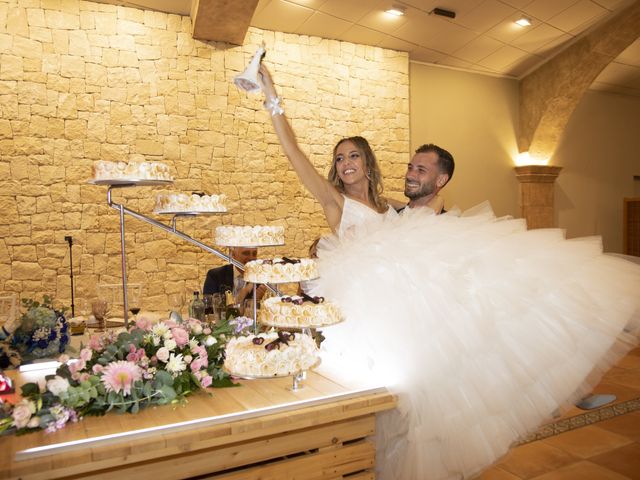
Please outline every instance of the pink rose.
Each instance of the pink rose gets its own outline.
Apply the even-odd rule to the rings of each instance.
[[[100,335],[95,334],[91,336],[89,343],[89,347],[94,351],[98,352],[102,351],[103,348]]]
[[[204,389],[205,388],[209,387],[212,383],[212,378],[210,375],[206,375],[205,377],[200,380],[201,385]]]
[[[89,373],[85,372],[81,374],[80,373],[79,380],[81,382],[88,381],[90,377]]]
[[[141,329],[142,330],[149,331],[151,328],[152,324],[151,320],[145,317],[138,317],[135,324],[137,328]]]
[[[191,362],[190,367],[192,371],[194,373],[199,371],[202,367],[202,361],[199,357]]]
[[[171,329],[174,341],[175,341],[177,346],[181,347],[187,344],[189,340],[189,337],[187,331],[182,328],[178,327],[176,327]]]
[[[86,362],[90,360],[92,356],[92,350],[88,348],[85,348],[81,350],[80,355],[80,359]]]
[[[86,367],[86,363],[84,360],[80,359],[70,364],[69,365],[69,372],[73,374],[78,372]]]
[[[104,368],[104,366],[100,364],[94,364],[92,368],[93,373],[97,375],[98,374],[102,372]]]

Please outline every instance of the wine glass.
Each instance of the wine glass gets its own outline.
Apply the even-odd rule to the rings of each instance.
[[[185,297],[183,292],[177,292],[175,293],[170,293],[168,296],[168,302],[171,310],[177,313],[181,316],[182,311],[185,301]]]
[[[136,286],[130,289],[129,289],[127,298],[129,310],[135,319],[135,318],[141,309],[140,304],[141,306],[141,290],[139,286]]]
[[[98,298],[93,301],[91,305],[92,309],[92,313],[96,320],[97,324],[96,330],[101,332],[106,330],[106,320],[109,309],[109,305],[106,299]]]

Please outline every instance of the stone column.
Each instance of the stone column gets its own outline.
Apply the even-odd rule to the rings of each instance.
[[[529,165],[523,166],[515,167],[516,176],[520,184],[519,193],[520,213],[522,217],[526,219],[527,223],[529,229],[543,228],[549,228],[554,226],[554,183],[562,167],[543,165]]]

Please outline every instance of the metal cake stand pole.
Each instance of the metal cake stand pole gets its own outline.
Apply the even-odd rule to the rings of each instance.
[[[109,186],[107,193],[107,200],[108,204],[119,211],[120,229],[121,251],[122,282],[123,294],[123,316],[125,329],[128,329],[128,307],[127,284],[126,256],[125,241],[125,207],[121,204],[116,204],[112,202],[111,191],[114,186]]]

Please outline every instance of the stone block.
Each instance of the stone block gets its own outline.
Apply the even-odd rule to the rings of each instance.
[[[64,54],[60,56],[60,75],[65,77],[85,78],[85,61],[81,58]]]
[[[82,139],[86,137],[87,133],[87,120],[65,120],[65,137],[68,139]]]
[[[43,273],[43,269],[38,263],[34,262],[29,262],[13,261],[11,265],[11,278],[14,280],[41,280]]]

